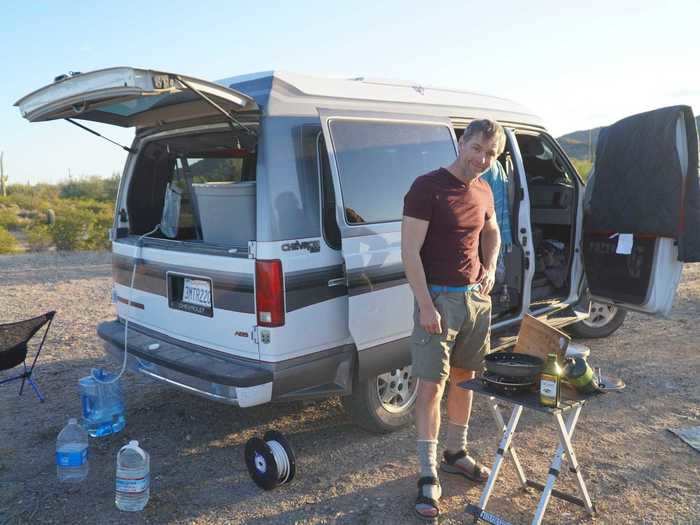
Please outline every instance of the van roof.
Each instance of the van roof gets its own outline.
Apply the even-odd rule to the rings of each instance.
[[[253,97],[266,114],[278,116],[318,116],[318,109],[336,109],[346,111],[354,111],[444,116],[455,120],[479,118],[493,118],[503,122],[543,127],[542,120],[525,107],[508,99],[456,89],[434,87],[411,82],[361,77],[353,78],[339,78],[312,76],[282,71],[266,71],[223,79],[216,82]]]

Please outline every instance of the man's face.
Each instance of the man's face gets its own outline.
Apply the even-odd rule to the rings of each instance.
[[[468,176],[476,178],[486,171],[497,157],[498,140],[496,136],[486,139],[482,133],[475,133],[468,141],[460,140],[459,157],[462,164]]]

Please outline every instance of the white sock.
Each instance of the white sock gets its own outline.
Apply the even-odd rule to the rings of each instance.
[[[420,477],[431,476],[437,478],[437,440],[417,440],[417,449],[420,468],[419,475]]]
[[[448,420],[447,431],[447,437],[446,448],[448,452],[453,454],[462,450],[467,450],[467,439],[468,425],[462,425],[456,424]]]

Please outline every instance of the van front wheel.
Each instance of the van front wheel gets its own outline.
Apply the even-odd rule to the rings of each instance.
[[[411,374],[411,365],[381,374],[373,378],[356,381],[352,395],[343,398],[343,405],[357,425],[373,433],[387,433],[395,431],[407,425],[412,421],[416,395],[416,381]]]

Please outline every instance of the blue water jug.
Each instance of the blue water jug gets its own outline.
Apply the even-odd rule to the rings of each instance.
[[[92,369],[92,374],[79,380],[79,386],[83,416],[83,424],[91,437],[101,437],[121,431],[125,427],[124,406],[120,384],[119,380],[109,383],[102,383],[114,380],[116,375],[106,372],[102,369]]]

